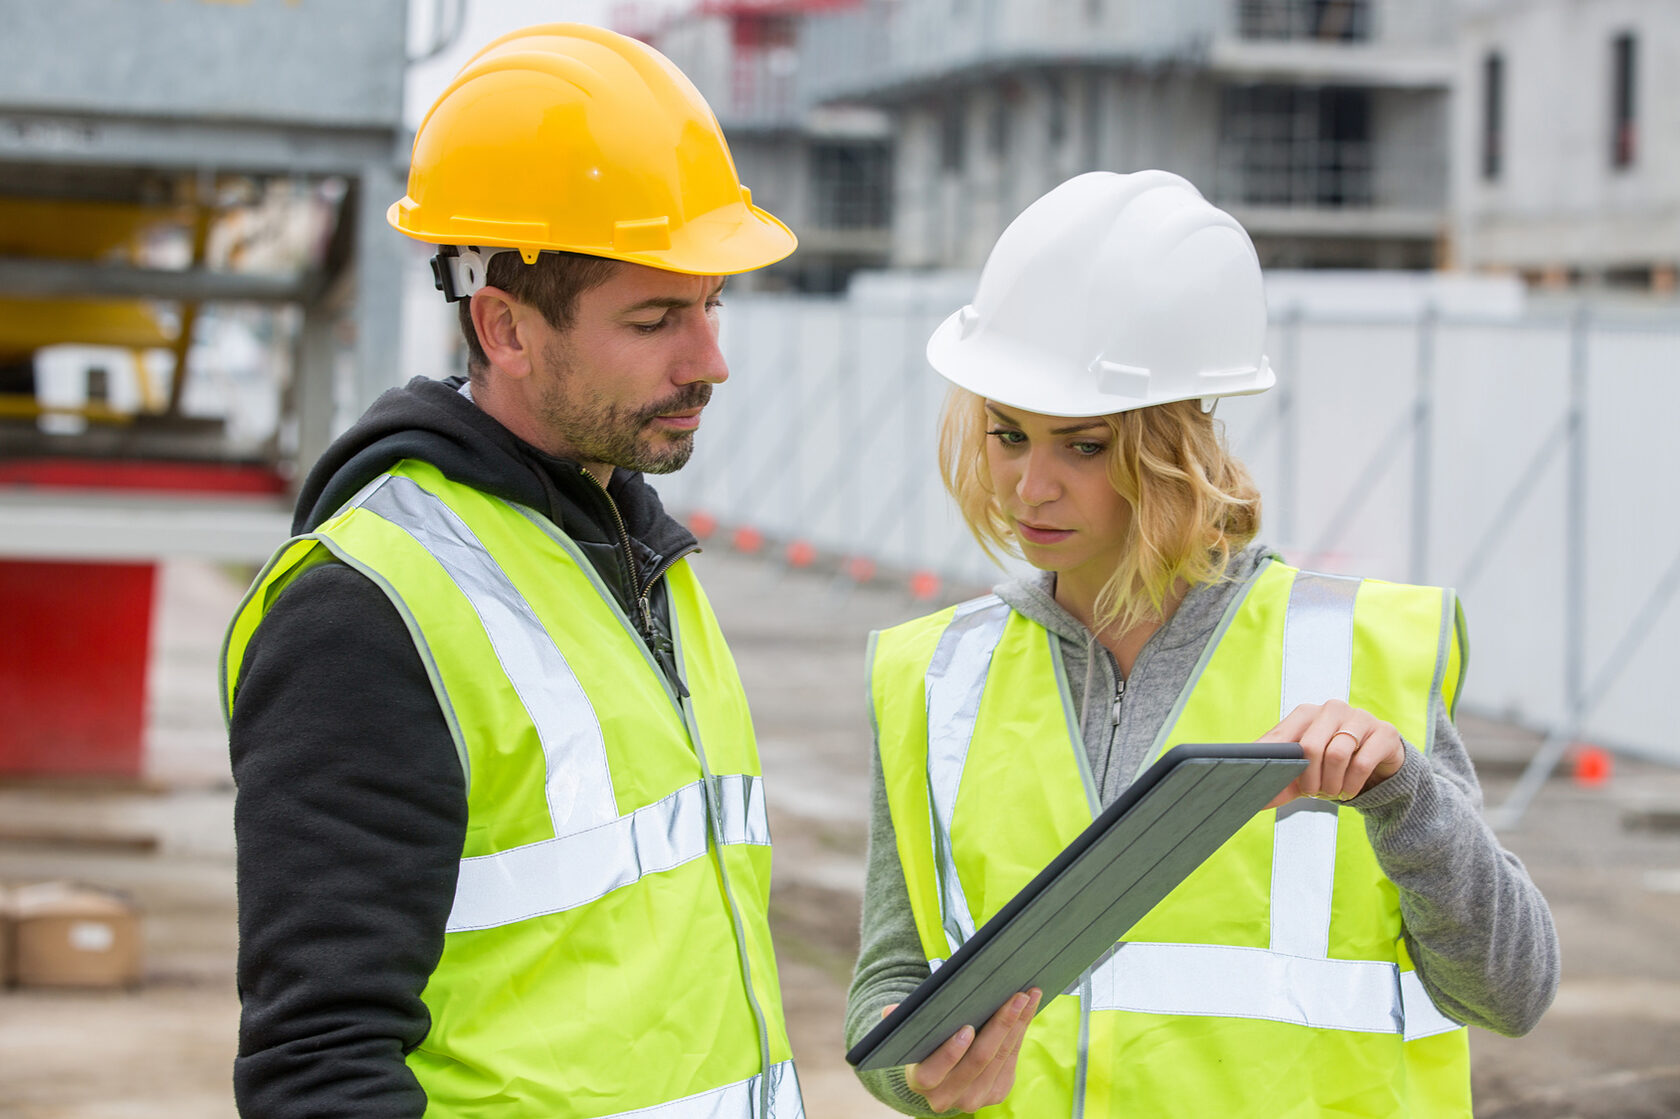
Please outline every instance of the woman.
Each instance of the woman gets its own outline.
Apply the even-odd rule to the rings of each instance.
[[[1152,911],[1070,992],[1023,992],[976,1033],[965,1028],[919,1065],[861,1075],[872,1092],[905,1114],[1213,1116],[1470,1116],[1467,1023],[1514,1036],[1530,1029],[1555,993],[1559,954],[1548,908],[1524,870],[1481,821],[1479,785],[1451,717],[1464,665],[1463,625],[1451,591],[1298,573],[1257,543],[1261,500],[1244,468],[1228,454],[1210,411],[1214,399],[1270,387],[1259,262],[1243,229],[1176,175],[1151,171],[1077,176],[1032,205],[1003,234],[987,262],[974,303],[950,317],[928,343],[931,364],[953,384],[939,445],[943,474],[970,527],[987,550],[1016,552],[1039,571],[986,597],[877,634],[871,646],[871,697],[878,750],[862,946],[847,1009],[851,1045],[1011,897],[1158,755],[1177,742],[1299,741],[1309,763],[1301,777]]]

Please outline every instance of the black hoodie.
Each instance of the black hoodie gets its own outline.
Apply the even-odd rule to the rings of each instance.
[[[240,1113],[248,1117],[338,1116],[419,1118],[427,1101],[404,1061],[431,1026],[420,995],[440,956],[466,827],[465,787],[455,748],[420,659],[396,609],[370,581],[345,565],[329,563],[308,570],[279,595],[251,640],[241,670],[229,729],[236,802],[241,1027],[233,1080]],[[544,513],[578,543],[667,671],[672,671],[663,570],[696,546],[692,535],[664,512],[654,491],[634,472],[616,471],[605,490],[575,463],[547,455],[517,438],[459,392],[462,381],[416,380],[383,395],[312,469],[300,493],[293,532],[311,531],[374,477],[404,458],[428,461],[451,479]]]

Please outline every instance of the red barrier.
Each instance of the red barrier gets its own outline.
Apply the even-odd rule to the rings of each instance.
[[[134,778],[141,775],[147,678],[156,569],[153,563],[61,562],[44,558],[0,561],[0,775],[65,775]],[[115,490],[158,493],[281,494],[286,484],[271,469],[247,464],[44,458],[0,461],[0,486],[23,490]]]
[[[0,773],[30,775],[95,775],[131,778],[140,776],[155,565],[16,561],[0,561],[0,743]]]

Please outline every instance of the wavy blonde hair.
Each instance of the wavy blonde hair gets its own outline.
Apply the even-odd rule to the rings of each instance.
[[[1118,625],[1121,632],[1163,616],[1167,596],[1180,580],[1193,586],[1224,579],[1232,554],[1245,548],[1259,531],[1261,497],[1245,467],[1228,452],[1222,426],[1193,399],[1102,416],[1113,436],[1108,453],[1108,477],[1116,492],[1128,503],[1133,513],[1116,567],[1096,600],[1094,622],[1097,633]],[[984,398],[955,386],[948,394],[940,424],[939,459],[942,478],[977,541],[993,559],[1022,555],[993,489],[985,446],[989,425]]]

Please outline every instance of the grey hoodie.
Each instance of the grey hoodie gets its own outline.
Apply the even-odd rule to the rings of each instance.
[[[1408,743],[1404,764],[1395,775],[1346,804],[1362,813],[1380,866],[1399,889],[1406,944],[1420,979],[1439,1009],[1455,1019],[1513,1037],[1528,1032],[1553,999],[1559,975],[1559,948],[1549,908],[1518,859],[1504,849],[1482,819],[1480,787],[1462,740],[1445,710],[1436,710],[1436,736],[1427,756]],[[1054,600],[1054,574],[1041,572],[994,588],[1011,608],[1057,635],[1092,772],[1103,806],[1115,801],[1147,761],[1157,735],[1233,597],[1257,572],[1270,550],[1256,544],[1233,558],[1226,581],[1192,588],[1174,614],[1145,644],[1128,678],[1121,679],[1115,660],[1084,626]],[[845,1043],[853,1046],[880,1018],[883,1007],[900,1001],[929,974],[913,920],[881,773],[878,743],[873,756],[871,829],[859,955],[848,1000]],[[907,1115],[934,1116],[923,1097],[908,1088],[902,1068],[859,1074],[865,1085],[879,1099]]]

